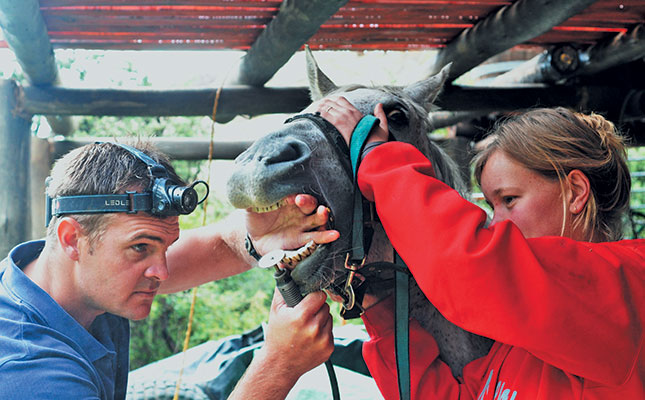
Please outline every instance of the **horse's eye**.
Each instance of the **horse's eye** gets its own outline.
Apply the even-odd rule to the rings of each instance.
[[[386,117],[387,115],[388,124],[397,125],[404,125],[408,123],[408,119],[406,114],[400,109],[395,108],[387,112]]]

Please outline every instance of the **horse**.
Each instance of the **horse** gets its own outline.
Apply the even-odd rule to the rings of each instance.
[[[339,294],[333,282],[345,273],[344,259],[351,245],[351,230],[354,194],[354,186],[347,147],[340,134],[333,135],[334,128],[324,120],[311,115],[296,115],[276,130],[263,136],[236,158],[232,174],[227,184],[227,196],[232,206],[242,209],[250,208],[258,212],[275,209],[286,196],[296,193],[310,193],[331,210],[330,221],[341,234],[339,239],[332,243],[319,246],[293,269],[291,276],[304,294],[323,289]],[[397,140],[412,144],[432,160],[436,177],[466,196],[468,190],[456,164],[427,134],[430,130],[429,112],[448,75],[449,65],[437,74],[404,87],[392,86],[369,87],[357,84],[339,87],[320,69],[310,50],[306,49],[306,59],[311,99],[315,101],[327,96],[343,96],[364,114],[371,114],[376,104],[381,103],[387,116],[390,134]],[[440,358],[449,365],[454,375],[459,376],[467,363],[488,353],[493,341],[465,331],[446,320],[413,283],[410,292],[410,315],[435,337],[440,351]],[[381,225],[377,221],[365,263],[386,260],[392,253],[392,247]],[[387,293],[369,293],[382,298]]]

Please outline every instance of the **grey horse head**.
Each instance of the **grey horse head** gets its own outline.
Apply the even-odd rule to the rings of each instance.
[[[330,134],[326,121],[321,118],[296,118],[289,119],[282,127],[258,140],[236,159],[236,169],[228,183],[228,196],[231,203],[239,208],[271,209],[288,195],[298,193],[312,194],[323,204],[331,208],[332,226],[342,234],[337,241],[327,245],[319,246],[314,253],[297,264],[291,275],[304,294],[324,288],[339,294],[332,282],[347,273],[344,266],[345,255],[350,251],[354,188],[348,149],[340,134]],[[457,166],[428,136],[430,129],[428,114],[448,75],[447,68],[428,78],[405,87],[368,87],[355,85],[338,88],[319,68],[307,49],[307,63],[312,99],[316,100],[326,96],[343,96],[364,114],[371,114],[377,104],[381,103],[387,116],[389,132],[396,140],[411,143],[432,160],[437,177],[463,194],[467,191]],[[454,375],[458,376],[467,363],[488,353],[493,341],[465,331],[446,320],[426,298],[417,285],[413,283],[410,293],[410,315],[434,336],[440,349],[440,356],[450,367]],[[392,255],[392,248],[384,231],[377,225],[368,256],[368,262],[384,260],[387,254]]]
[[[353,185],[347,148],[341,137],[330,138],[318,124],[308,118],[295,118],[258,140],[237,158],[234,172],[228,183],[228,197],[233,206],[240,208],[268,208],[290,194],[305,193],[315,196],[320,203],[330,208],[333,228],[341,233],[340,239],[329,245],[320,246],[311,256],[299,263],[292,273],[293,278],[304,293],[326,288],[343,268],[344,257],[350,246],[350,230],[352,218]],[[371,114],[378,103],[382,103],[388,119],[389,132],[397,140],[413,144],[432,159],[438,178],[452,186],[462,190],[465,186],[460,177],[456,166],[427,135],[430,130],[428,114],[448,75],[448,66],[433,76],[405,87],[386,86],[378,87],[368,87],[357,85],[338,87],[322,72],[307,48],[307,66],[312,100],[317,100],[326,96],[343,96],[364,114]]]

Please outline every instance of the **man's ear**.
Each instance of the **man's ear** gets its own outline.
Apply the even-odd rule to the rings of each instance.
[[[59,222],[57,228],[57,236],[60,246],[63,251],[71,260],[78,261],[80,252],[79,251],[79,243],[83,235],[83,231],[81,225],[74,219],[70,217],[64,217]]]
[[[590,183],[588,178],[581,170],[573,169],[567,176],[571,192],[570,193],[571,196],[568,202],[570,212],[574,214],[578,214],[583,211],[591,193]]]

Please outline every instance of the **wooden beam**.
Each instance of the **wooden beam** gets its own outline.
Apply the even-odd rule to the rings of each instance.
[[[210,141],[207,139],[201,139],[186,137],[179,138],[149,138],[148,140],[152,143],[161,151],[173,160],[208,160]],[[97,137],[87,137],[83,138],[58,140],[50,140],[50,145],[53,149],[53,155],[55,159],[78,147],[98,141],[105,141],[114,142],[115,138]],[[232,160],[249,147],[254,142],[250,141],[228,142],[217,141],[213,143],[213,159],[226,160]]]
[[[40,12],[38,0],[0,0],[0,21],[7,43],[16,56],[19,63],[31,83],[35,85],[49,85],[57,81],[58,73],[52,48],[44,21]]]
[[[210,116],[217,89],[177,90],[164,91],[154,90],[73,89],[58,87],[43,87],[27,86],[22,89],[24,94],[21,98],[22,102],[22,112],[28,114],[42,114],[120,116]],[[230,87],[222,89],[217,112],[217,121],[227,121],[237,115],[247,115],[252,116],[275,113],[295,113],[305,108],[310,102],[308,88],[276,88]]]
[[[480,112],[474,111],[436,111],[430,113],[430,120],[432,128],[436,130],[442,128],[455,125],[459,123],[469,121],[483,116],[488,114],[490,112],[484,111]]]
[[[495,78],[492,84],[521,83],[533,83],[540,82],[549,83],[584,75],[592,75],[613,67],[634,61],[645,56],[645,25],[640,24],[625,33],[621,33],[608,40],[598,42],[582,51],[577,50],[570,46],[561,46],[555,47],[534,57],[515,68]]]
[[[262,86],[290,59],[292,55],[306,43],[308,39],[316,33],[322,24],[337,12],[339,8],[346,4],[348,0],[284,0],[281,5],[279,12],[259,36],[243,58],[235,82],[241,84],[256,86]]]
[[[477,23],[474,27],[465,30],[440,51],[430,74],[438,73],[441,68],[451,62],[450,80],[455,79],[487,59],[512,47],[527,41],[544,33],[593,4],[597,0],[570,0],[556,3],[550,0],[518,0]]]
[[[502,88],[494,87],[464,87],[450,86],[445,89],[436,101],[436,105],[442,110],[457,111],[474,111],[485,113],[500,111],[511,111],[538,106],[553,106],[558,105],[570,107],[577,107],[584,99],[580,88],[562,86],[550,87],[539,85],[531,86],[510,86]],[[588,88],[592,91],[601,90],[598,88]]]
[[[3,30],[4,36],[9,47],[14,53],[22,69],[30,82],[35,85],[54,85],[59,82],[59,78],[52,46],[48,35],[46,26],[40,11],[38,0],[0,0],[0,25]],[[70,118],[62,118],[50,115],[47,119],[54,132],[61,134],[70,134],[73,130],[73,124]]]
[[[29,188],[30,152],[30,132],[31,118],[24,118],[17,115],[15,110],[19,93],[18,86],[14,80],[0,80],[0,183],[0,245],[0,253],[3,257],[16,245],[29,239],[31,234],[30,215],[30,192]]]
[[[81,89],[74,88],[25,86],[22,90],[20,109],[23,114],[43,114],[117,116],[184,116],[211,115],[211,109],[216,89],[174,90],[167,91],[145,90]],[[465,87],[453,86],[447,87],[438,99],[437,104],[444,111],[471,111],[486,112],[515,110],[538,105],[578,107],[593,104],[598,110],[616,101],[617,91],[626,90],[621,88],[598,86],[572,86],[521,85],[504,87]],[[256,115],[276,113],[294,114],[305,108],[310,102],[307,88],[264,88],[235,86],[222,89],[217,116]]]
[[[586,49],[584,53],[586,59],[582,64],[580,74],[585,75],[592,75],[603,70],[619,65],[625,64],[643,57],[645,57],[645,24],[640,24],[623,34],[619,34],[610,40],[597,43]]]

